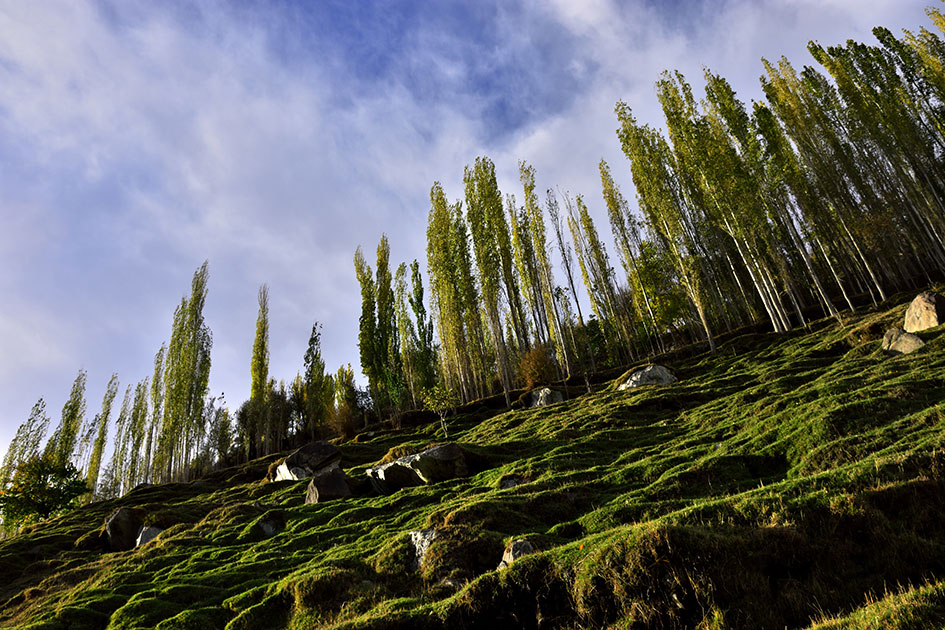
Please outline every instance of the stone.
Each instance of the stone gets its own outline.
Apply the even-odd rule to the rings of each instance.
[[[284,523],[274,518],[261,519],[257,524],[260,532],[264,538],[270,538],[276,534],[284,528]]]
[[[105,531],[108,538],[109,548],[114,551],[123,551],[135,548],[137,536],[142,524],[139,516],[131,509],[122,507],[115,510],[105,519]]]
[[[315,474],[310,481],[306,491],[305,505],[313,504],[332,499],[348,497],[352,495],[345,473],[338,466],[333,466],[328,469]]]
[[[945,297],[931,292],[923,292],[914,298],[907,310],[904,319],[903,329],[908,333],[919,332],[945,323]]]
[[[920,348],[925,345],[921,338],[898,327],[894,327],[886,331],[882,343],[882,348],[887,354],[892,355],[908,354]]]
[[[503,476],[499,481],[499,489],[509,489],[525,483],[525,479],[521,476],[512,474]]]
[[[273,481],[296,481],[311,477],[317,472],[339,463],[341,458],[341,452],[332,444],[325,441],[310,443],[290,453],[276,469]]]
[[[366,472],[375,491],[381,494],[390,494],[398,490],[408,487],[423,485],[424,481],[412,467],[402,458],[391,462],[370,468]]]
[[[439,445],[420,453],[403,458],[425,483],[436,483],[440,481],[466,476],[468,472],[464,451],[455,443],[448,443]]]
[[[533,545],[527,540],[522,539],[511,542],[507,545],[504,552],[503,557],[497,569],[499,570],[506,568],[519,558],[532,553],[536,551]]]
[[[412,554],[411,566],[413,570],[419,570],[422,565],[429,547],[436,538],[438,534],[436,530],[432,529],[425,529],[421,530],[409,531],[410,539],[410,546]]]
[[[546,387],[538,390],[535,390],[530,393],[531,399],[530,407],[542,407],[557,403],[563,402],[563,394],[560,392]]]
[[[468,468],[465,457],[465,453],[457,443],[446,443],[431,448],[421,453],[406,456],[389,463],[370,468],[366,472],[374,489],[381,494],[390,494],[403,488],[438,482],[468,475]]]
[[[135,546],[141,546],[151,541],[164,531],[164,529],[153,526],[142,526],[140,529],[137,537]]]
[[[649,365],[633,372],[627,380],[618,387],[618,391],[623,391],[634,388],[647,385],[667,385],[677,381],[676,377],[665,367],[660,365]]]

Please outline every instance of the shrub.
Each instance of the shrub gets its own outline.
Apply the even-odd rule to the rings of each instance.
[[[555,380],[557,372],[555,363],[545,348],[539,346],[531,349],[522,356],[519,365],[519,373],[522,380],[524,381],[526,389],[531,389],[537,386],[550,384]]]

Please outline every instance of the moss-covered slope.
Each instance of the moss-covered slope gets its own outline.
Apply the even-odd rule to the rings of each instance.
[[[848,318],[843,327],[828,319],[788,335],[739,335],[722,342],[717,353],[665,359],[680,380],[673,385],[618,392],[613,383],[550,407],[493,414],[483,411],[451,419],[451,436],[473,455],[472,476],[377,497],[362,482],[356,497],[303,506],[306,482],[262,482],[272,457],[192,483],[142,488],[117,501],[89,505],[0,543],[0,627],[35,628],[515,628],[642,627],[763,628],[804,627],[942,627],[945,618],[945,326],[920,333],[927,345],[913,354],[888,358],[879,348],[883,330],[902,321],[905,305]],[[440,440],[436,424],[377,433],[341,445],[344,469],[355,480],[394,447],[405,453]],[[156,540],[131,552],[103,552],[98,546],[103,519],[119,505],[138,509],[147,522],[169,528]],[[409,531],[427,528],[439,531],[420,571],[410,569]],[[506,541],[527,537],[539,551],[496,572]],[[285,526],[270,537],[259,524],[265,519]]]

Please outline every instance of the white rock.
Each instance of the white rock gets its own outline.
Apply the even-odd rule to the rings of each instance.
[[[627,380],[618,387],[618,391],[623,391],[634,388],[647,385],[666,385],[677,381],[676,377],[665,367],[660,365],[649,365],[633,372]]]

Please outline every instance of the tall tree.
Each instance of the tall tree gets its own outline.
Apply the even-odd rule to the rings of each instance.
[[[305,424],[312,440],[316,440],[316,432],[318,428],[326,423],[329,417],[334,393],[334,387],[331,374],[326,372],[324,359],[321,354],[321,325],[316,322],[312,328],[307,349],[304,356],[304,375],[302,379],[304,406]]]
[[[503,266],[502,249],[505,244],[500,243],[501,227],[505,225],[501,195],[496,181],[494,165],[488,158],[479,157],[472,168],[466,167],[464,176],[467,216],[474,249],[483,306],[494,346],[500,379],[507,405],[510,405],[509,392],[512,388],[511,363],[505,341],[500,300],[502,296]]]
[[[46,446],[45,455],[51,458],[52,462],[59,466],[64,466],[70,462],[75,454],[80,430],[83,423],[86,409],[85,394],[87,375],[85,370],[80,369],[74,382],[68,399],[63,408],[60,423],[54,432]]]
[[[103,398],[101,412],[95,416],[96,422],[96,433],[87,467],[86,480],[90,490],[90,498],[94,493],[97,486],[103,457],[107,441],[109,424],[114,401],[118,391],[119,383],[117,373],[113,373],[109,381]]]
[[[359,335],[358,342],[362,371],[368,379],[368,386],[373,398],[378,400],[382,380],[384,376],[382,352],[377,339],[376,296],[376,287],[372,268],[368,264],[359,245],[355,253],[354,260],[356,275],[360,286],[362,303],[359,321]]]
[[[0,471],[0,490],[4,489],[11,480],[18,466],[32,458],[39,455],[41,445],[46,436],[50,420],[46,412],[44,399],[40,398],[32,408],[27,420],[20,425],[13,439],[7,449]]]
[[[202,423],[204,406],[208,390],[212,336],[203,316],[203,309],[206,301],[209,273],[207,260],[193,275],[190,297],[184,296],[174,314],[172,332],[165,359],[164,372],[164,413],[158,444],[159,467],[156,473],[160,481],[167,481],[175,477],[184,477],[193,449],[205,428]]]

